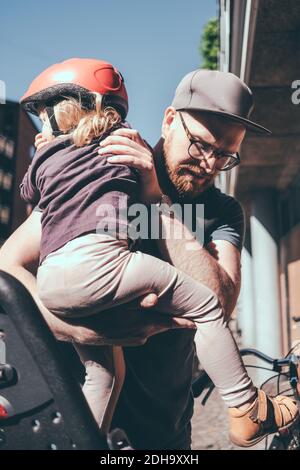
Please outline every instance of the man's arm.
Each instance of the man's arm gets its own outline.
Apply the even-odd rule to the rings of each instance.
[[[166,233],[183,233],[183,239],[176,239],[174,237],[159,241],[159,247],[165,259],[169,261],[176,267],[190,276],[198,282],[204,284],[216,293],[227,318],[229,318],[236,304],[240,289],[241,272],[240,265],[240,252],[234,245],[227,241],[223,240],[213,241],[205,248],[195,239],[191,239],[188,229],[177,219],[173,219],[165,215],[162,215],[162,221],[165,227]]]
[[[70,340],[72,333],[76,336],[79,331],[73,331],[72,326],[69,326],[66,322],[62,321],[50,313],[39,300],[36,287],[36,279],[31,271],[35,271],[38,264],[40,251],[41,229],[41,212],[37,211],[33,211],[26,221],[16,230],[4,244],[0,251],[0,269],[9,273],[21,281],[31,294],[43,315],[47,323],[58,339],[66,340]]]
[[[220,270],[222,281],[220,296],[225,313],[228,317],[231,315],[236,305],[240,291],[241,285],[241,254],[238,248],[228,241],[224,240],[216,240],[210,243],[207,248],[212,257],[217,263]]]
[[[84,344],[92,344],[96,345],[111,344],[126,346],[134,346],[144,344],[149,336],[174,328],[195,328],[194,322],[186,319],[173,318],[152,312],[144,312],[139,307],[147,308],[155,306],[158,297],[154,294],[149,294],[133,305],[128,304],[129,309],[124,316],[125,306],[102,313],[98,317],[83,319],[62,320],[48,311],[38,298],[37,291],[35,273],[38,263],[40,251],[41,231],[41,212],[33,211],[26,221],[16,230],[4,244],[0,251],[0,269],[11,274],[23,283],[33,297],[48,325],[58,339],[66,341],[73,341]]]

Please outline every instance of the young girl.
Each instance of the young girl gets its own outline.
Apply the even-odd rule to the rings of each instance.
[[[123,209],[137,201],[139,186],[138,172],[124,165],[111,164],[97,152],[100,141],[115,128],[124,124],[128,108],[127,96],[122,77],[112,65],[101,61],[88,59],[71,59],[47,69],[35,79],[21,101],[26,110],[40,116],[43,123],[43,133],[50,141],[35,156],[21,185],[21,195],[27,201],[38,206],[43,213],[40,263],[37,275],[39,296],[46,307],[53,313],[65,318],[105,315],[104,310],[129,302],[148,292],[157,292],[159,301],[156,310],[165,314],[191,319],[196,323],[201,336],[200,361],[213,381],[229,409],[231,439],[238,445],[247,446],[255,444],[267,434],[291,425],[297,418],[296,404],[288,397],[271,398],[255,388],[247,374],[217,298],[211,290],[162,260],[132,249],[128,228],[129,223]],[[79,354],[86,367],[87,376],[83,391],[103,432],[108,432],[116,402],[124,380],[125,366],[121,347],[78,347]]]

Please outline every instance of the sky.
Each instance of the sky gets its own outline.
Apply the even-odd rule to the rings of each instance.
[[[52,0],[48,2],[37,0],[15,0],[8,2],[2,2],[0,10],[1,19],[0,40],[0,80],[5,82],[7,99],[18,101],[36,75],[52,64],[73,57],[83,57],[103,59],[113,63],[121,72],[124,77],[129,97],[129,111],[128,120],[151,144],[155,144],[161,134],[161,124],[165,108],[170,105],[177,85],[183,76],[201,65],[201,59],[198,49],[203,27],[208,20],[218,15],[217,0],[85,0],[81,3],[76,0]]]

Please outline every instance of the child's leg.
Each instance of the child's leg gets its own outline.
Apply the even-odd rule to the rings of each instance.
[[[244,366],[237,346],[225,319],[218,300],[212,291],[166,263],[140,252],[132,253],[116,292],[116,298],[125,296],[140,286],[141,290],[147,281],[150,291],[158,293],[159,299],[158,306],[154,308],[161,312],[192,319],[198,324],[198,334],[201,338],[199,350],[201,363],[229,408],[230,430],[230,436],[232,441],[241,446],[250,446],[255,444],[271,432],[289,427],[297,420],[298,414],[296,403],[289,397],[280,396],[273,399],[267,396],[260,390],[257,396],[257,391],[248,375]]]
[[[93,414],[95,419],[103,433],[107,434],[109,431],[113,415],[125,378],[125,363],[122,348],[118,346],[86,346],[75,344],[74,345],[86,370],[85,382],[82,390]]]
[[[198,333],[201,339],[200,344],[200,359],[201,363],[215,384],[219,392],[229,407],[237,407],[253,399],[256,394],[256,390],[245,369],[234,339],[224,317],[222,309],[216,296],[210,289],[195,281],[189,276],[179,271],[169,264],[158,259],[141,252],[130,253],[126,268],[122,272],[122,276],[118,277],[114,301],[122,299],[130,300],[146,292],[156,292],[160,298],[155,310],[169,315],[180,316],[194,320],[198,327]],[[151,310],[147,313],[151,316]]]

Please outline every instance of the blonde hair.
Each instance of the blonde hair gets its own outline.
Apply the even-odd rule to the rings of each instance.
[[[90,143],[94,139],[108,132],[117,124],[121,121],[121,116],[114,108],[110,107],[103,108],[102,103],[102,96],[98,93],[95,92],[95,104],[93,109],[85,109],[80,102],[74,98],[68,97],[54,105],[54,113],[59,129],[65,134],[69,133],[72,138],[74,143],[77,147],[81,147]]]

